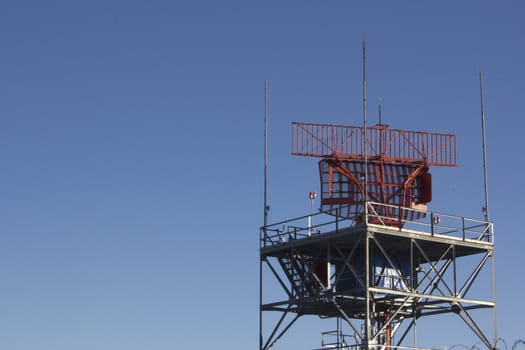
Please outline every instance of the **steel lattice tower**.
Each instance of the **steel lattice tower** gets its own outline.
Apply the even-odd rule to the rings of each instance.
[[[419,320],[439,314],[454,314],[461,318],[487,348],[496,348],[496,335],[492,341],[473,316],[472,310],[494,311],[496,305],[494,289],[494,238],[491,222],[454,215],[440,214],[427,210],[427,203],[432,200],[430,166],[456,166],[455,135],[390,129],[387,125],[380,124],[367,129],[362,127],[305,123],[292,123],[292,155],[320,157],[321,207],[318,213],[265,226],[260,229],[260,350],[278,347],[278,342],[301,317],[310,315],[340,320],[353,334],[346,334],[340,330],[323,333],[326,337],[333,336],[332,340],[322,340],[321,349],[371,349],[418,348],[417,344],[406,345]],[[480,296],[474,283],[487,268],[491,279],[483,290],[493,290],[490,297]],[[281,294],[267,293],[263,283],[279,287]]]

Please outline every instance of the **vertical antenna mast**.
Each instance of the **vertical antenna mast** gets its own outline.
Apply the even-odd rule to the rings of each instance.
[[[368,192],[367,188],[368,178],[368,162],[367,157],[368,159],[367,150],[367,112],[366,81],[366,44],[364,40],[362,45],[363,55],[363,112],[364,136],[363,140],[365,172],[364,177],[364,203],[365,221],[366,223],[367,210]]]
[[[486,148],[485,122],[484,104],[483,83],[483,75],[480,70],[480,86],[481,108],[481,113],[482,135],[483,161],[484,186],[484,194],[485,204],[483,210],[484,216],[486,221],[489,221],[490,216],[489,215],[488,187],[487,175]]]
[[[368,211],[367,207],[368,195],[367,185],[368,181],[367,138],[366,91],[366,44],[363,39],[363,118],[363,122],[364,138],[363,136],[365,174],[364,175],[364,196],[363,200],[364,208],[364,220],[365,228],[368,224]],[[368,348],[372,335],[372,325],[370,317],[371,305],[370,306],[371,299],[368,290],[370,286],[370,278],[368,278],[370,270],[369,261],[369,246],[368,231],[365,238],[365,274],[366,278],[365,287],[366,290],[365,295],[365,305],[366,303],[365,312],[366,316],[365,327],[365,332],[366,348]]]
[[[380,97],[379,101],[378,106],[379,125],[382,125],[382,103],[381,105],[382,101]]]
[[[383,101],[383,99],[381,98],[379,98],[379,125],[383,125],[383,106],[381,106],[381,104]]]
[[[268,129],[267,112],[267,79],[264,82],[264,222],[264,226],[267,226],[268,222],[268,214],[269,208],[267,202],[267,177],[268,155],[268,142],[267,133]]]
[[[384,137],[385,139],[384,130],[385,129],[381,129],[381,131],[379,141],[379,151],[381,155],[381,156],[386,155],[384,151],[383,142]],[[379,120],[378,125],[381,126],[382,126],[382,106],[381,104],[382,100],[383,99],[379,98],[378,103],[378,114]]]
[[[490,219],[489,211],[488,192],[488,183],[486,155],[486,144],[485,121],[484,104],[483,81],[483,74],[481,70],[480,71],[479,77],[480,81],[480,91],[481,113],[482,135],[483,161],[484,185],[484,189],[485,205],[483,209],[485,220],[488,222]],[[495,255],[493,251],[491,261],[492,259],[492,287],[494,307],[493,310],[494,336],[493,334],[494,348],[495,348],[497,343],[498,337],[497,323],[496,300],[496,288]],[[491,224],[489,227],[489,233],[493,235],[493,227]],[[494,237],[492,237],[492,241],[494,242]]]
[[[266,227],[268,224],[268,212],[269,208],[267,202],[267,166],[268,162],[267,151],[268,146],[267,133],[267,79],[264,82],[264,152],[264,181],[263,198],[264,210],[263,218],[264,230],[265,235],[266,233]],[[264,261],[260,260],[259,267],[259,302],[261,306],[263,302],[263,262]],[[263,320],[262,309],[260,306],[259,311],[259,348],[263,350]]]

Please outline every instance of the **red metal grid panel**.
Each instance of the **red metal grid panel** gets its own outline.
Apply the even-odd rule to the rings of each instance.
[[[402,218],[412,220],[424,217],[423,213],[412,211],[406,213],[402,208],[410,208],[414,204],[423,203],[422,199],[425,195],[422,190],[421,179],[427,176],[417,176],[411,179],[412,174],[421,171],[421,166],[404,164],[391,164],[378,161],[370,161],[367,165],[367,193],[369,201],[387,204],[394,207],[381,206],[377,208],[379,216],[390,218]],[[365,168],[365,161],[349,160],[342,161],[335,165],[331,159],[324,159],[319,162],[319,168],[321,183],[321,210],[342,217],[353,217],[363,213],[363,187]],[[410,214],[409,218],[403,217]],[[425,170],[424,175],[428,174]]]
[[[377,125],[367,128],[367,159],[380,159],[390,162],[402,162],[407,163],[422,162],[428,165],[456,166],[456,143],[454,134],[433,133],[429,132],[390,129],[387,125]],[[292,122],[292,155],[320,157],[336,156],[340,159],[364,159],[364,126],[351,126]]]

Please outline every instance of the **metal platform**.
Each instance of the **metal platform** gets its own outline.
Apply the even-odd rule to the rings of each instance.
[[[315,315],[325,318],[342,318],[354,332],[359,346],[373,348],[375,344],[381,344],[386,336],[397,341],[391,345],[400,346],[417,319],[424,316],[447,313],[458,314],[487,347],[491,349],[491,343],[469,314],[469,310],[496,307],[493,299],[471,295],[471,286],[478,276],[490,263],[494,248],[492,223],[480,220],[431,212],[418,211],[422,219],[415,221],[400,218],[394,219],[374,214],[387,211],[380,208],[386,204],[368,202],[366,214],[357,213],[351,218],[342,218],[324,213],[297,218],[262,227],[260,253],[261,269],[266,268],[282,288],[282,297],[265,299],[261,292],[261,318],[263,312],[279,312],[281,316],[261,349],[269,349],[300,316]],[[416,209],[404,208],[398,212],[407,213]],[[364,330],[357,322],[365,324]],[[293,318],[288,322],[284,322],[287,317]]]
[[[362,239],[363,232],[370,231],[376,236],[385,242],[389,250],[395,253],[405,253],[412,240],[418,241],[423,250],[425,250],[430,261],[439,261],[442,257],[441,251],[453,244],[456,250],[456,257],[459,257],[481,253],[493,247],[493,243],[489,241],[456,237],[452,235],[435,234],[374,224],[361,224],[326,232],[320,232],[318,224],[312,228],[309,236],[307,228],[294,227],[290,230],[278,233],[281,242],[270,242],[270,245],[261,247],[261,257],[277,257],[285,255],[291,250],[303,255],[315,255],[322,258],[327,258],[335,255],[335,249],[341,249],[350,248],[357,244],[357,249],[364,249],[365,244]],[[487,240],[489,234],[485,234]]]

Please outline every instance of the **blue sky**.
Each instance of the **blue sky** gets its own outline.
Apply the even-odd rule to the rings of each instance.
[[[3,166],[0,175],[0,348],[12,350],[47,349],[157,349],[256,348],[258,341],[258,229],[262,222],[263,81],[269,80],[269,180],[270,222],[301,215],[309,212],[308,192],[319,188],[316,160],[290,156],[290,121],[361,124],[361,42],[367,41],[368,113],[371,120],[376,116],[378,99],[382,99],[384,119],[391,127],[457,133],[459,167],[434,169],[434,199],[430,209],[480,218],[483,204],[478,72],[484,70],[491,215],[495,222],[499,333],[509,344],[525,336],[521,318],[525,311],[522,295],[525,285],[521,275],[524,239],[520,229],[524,192],[519,180],[524,169],[521,143],[524,123],[525,69],[525,5],[519,1],[263,1],[3,1],[0,5],[0,157]],[[466,329],[450,335],[454,341],[469,345],[476,343]],[[442,345],[443,336],[432,334],[424,345]],[[314,330],[316,342],[319,329],[307,319],[303,327]],[[290,338],[302,341],[305,333],[292,332]]]

